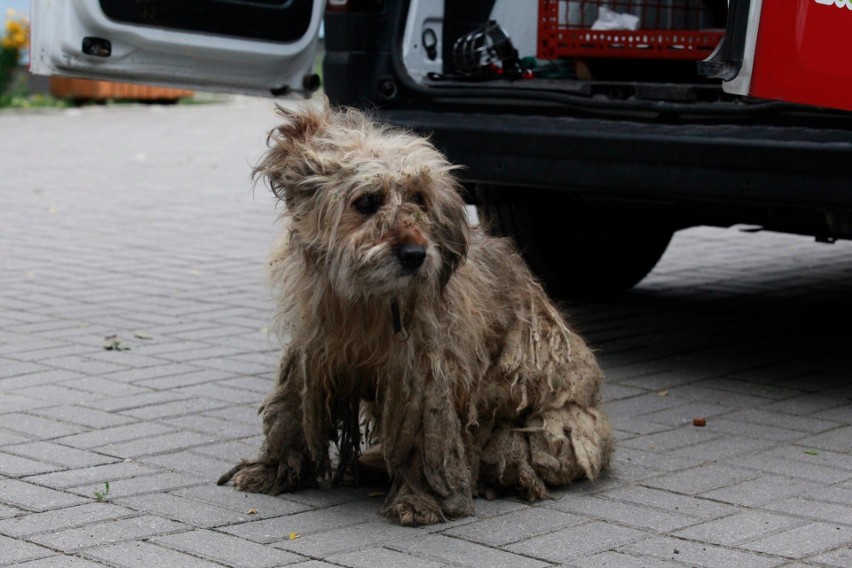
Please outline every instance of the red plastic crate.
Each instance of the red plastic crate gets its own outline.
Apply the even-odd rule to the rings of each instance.
[[[710,15],[700,0],[539,0],[539,20],[537,57],[541,59],[556,59],[562,57],[593,57],[661,59],[704,59],[710,55],[724,35],[722,29],[707,29],[710,24]],[[591,26],[598,17],[599,9],[603,6],[619,13],[631,14],[640,17],[638,30],[592,30]]]

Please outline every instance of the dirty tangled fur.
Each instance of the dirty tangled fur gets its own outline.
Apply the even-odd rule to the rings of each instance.
[[[256,459],[242,461],[219,479],[242,490],[275,494],[318,485],[318,479],[356,476],[363,449],[381,462],[392,483],[381,513],[405,525],[428,524],[472,514],[474,496],[513,493],[532,500],[547,497],[547,487],[564,485],[583,477],[594,479],[609,465],[613,442],[610,425],[600,406],[601,372],[590,349],[567,325],[509,241],[487,236],[480,227],[470,226],[452,166],[425,138],[376,124],[359,112],[331,110],[325,101],[294,111],[278,110],[285,122],[269,136],[270,149],[254,171],[286,205],[285,228],[270,254],[270,280],[277,299],[276,330],[289,341],[282,354],[276,385],[260,406],[265,440]],[[339,449],[336,464],[328,457],[332,443]]]

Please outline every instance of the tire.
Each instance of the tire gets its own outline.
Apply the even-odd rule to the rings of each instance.
[[[479,186],[476,193],[478,214],[491,234],[513,238],[530,267],[550,293],[570,297],[605,297],[625,292],[637,284],[652,270],[664,253],[674,232],[673,225],[661,217],[646,214],[640,209],[606,206],[590,205],[568,194],[537,189],[493,186]]]

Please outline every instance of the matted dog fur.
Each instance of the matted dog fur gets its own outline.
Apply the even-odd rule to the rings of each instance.
[[[269,135],[270,149],[254,171],[285,204],[286,227],[272,249],[269,266],[277,301],[277,332],[289,341],[282,353],[276,385],[260,406],[265,440],[256,459],[242,461],[218,480],[221,485],[232,479],[237,489],[274,494],[317,486],[319,479],[358,475],[357,462],[365,446],[381,454],[391,485],[381,512],[405,525],[428,524],[472,514],[474,496],[513,493],[532,500],[547,497],[547,486],[561,486],[583,477],[595,479],[609,463],[613,445],[610,425],[599,404],[602,374],[590,349],[568,326],[509,241],[487,236],[481,228],[470,225],[453,166],[424,138],[377,124],[356,110],[333,110],[325,103],[292,111],[278,109],[285,122]],[[331,445],[337,446],[337,458],[330,459]]]

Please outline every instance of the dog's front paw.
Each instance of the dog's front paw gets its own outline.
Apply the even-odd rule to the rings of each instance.
[[[388,517],[396,520],[403,526],[417,527],[416,526],[437,524],[446,520],[437,502],[429,496],[425,495],[407,495],[397,499],[392,503],[383,509],[382,514]]]
[[[243,460],[219,478],[217,485],[223,485],[233,480],[235,488],[242,491],[276,495],[318,485],[317,477],[304,470],[306,468],[295,469],[282,462],[275,462]]]

